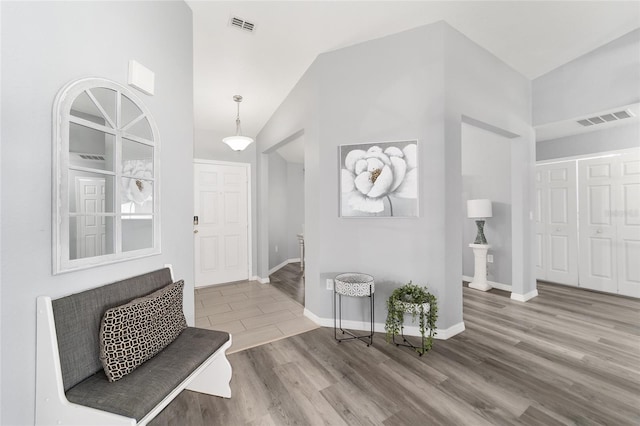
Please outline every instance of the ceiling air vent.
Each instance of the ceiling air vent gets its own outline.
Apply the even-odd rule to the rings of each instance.
[[[234,16],[232,16],[230,20],[230,24],[231,26],[248,32],[253,33],[253,32],[255,28],[255,24],[238,17]]]
[[[625,110],[606,114],[600,116],[596,116],[585,119],[578,120],[577,123],[585,127],[610,122],[621,120],[626,118],[630,118],[634,116],[630,110]]]

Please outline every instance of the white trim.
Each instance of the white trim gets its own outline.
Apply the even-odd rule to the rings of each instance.
[[[300,262],[300,258],[291,258],[282,262],[281,264],[277,265],[269,270],[269,275],[270,275],[282,268],[288,264],[293,263]]]
[[[547,165],[551,164],[568,162],[573,161],[579,161],[602,158],[613,157],[631,154],[638,152],[639,148],[626,148],[626,149],[606,151],[595,153],[578,155],[566,157],[561,157],[552,159],[537,161],[534,165]]]
[[[512,286],[507,284],[500,283],[491,281],[487,281],[488,284],[493,288],[499,289],[500,290],[512,292]],[[463,281],[468,281],[469,283],[473,281],[473,277],[471,277],[463,275],[462,277]]]
[[[270,283],[270,279],[268,277],[266,278],[262,278],[257,275],[255,275],[250,278],[251,281],[256,281],[262,284],[266,284]]]
[[[175,277],[172,264],[163,264],[164,268],[168,268],[170,271],[170,273],[172,281],[175,280]]]
[[[247,280],[252,280],[253,265],[252,229],[252,208],[251,201],[252,197],[251,188],[252,188],[251,181],[252,177],[251,164],[249,163],[201,159],[197,158],[193,160],[193,169],[195,173],[195,164],[223,165],[230,166],[240,166],[245,167],[246,171],[247,185],[247,265]],[[195,271],[195,258],[194,260],[194,273]],[[192,200],[192,204],[194,204],[195,200]]]
[[[538,296],[538,292],[537,289],[525,294],[523,294],[511,293],[511,299],[520,302],[526,302],[531,299]]]
[[[464,322],[460,322],[446,329],[437,329],[434,338],[440,340],[446,340],[464,331],[465,329]],[[334,318],[325,318],[319,317],[306,308],[303,310],[303,315],[322,327],[334,328]],[[370,331],[370,323],[365,321],[343,320],[342,321],[343,328],[353,330]],[[420,334],[418,326],[409,325],[404,327],[404,334],[410,336],[420,336]],[[376,332],[385,333],[385,323],[374,323],[374,331]]]

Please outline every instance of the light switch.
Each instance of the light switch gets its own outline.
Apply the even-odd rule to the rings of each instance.
[[[129,63],[128,84],[149,95],[154,95],[155,73],[136,61],[130,59]]]

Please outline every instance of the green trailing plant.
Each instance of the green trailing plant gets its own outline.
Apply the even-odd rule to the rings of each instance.
[[[422,347],[417,347],[411,346],[421,355],[433,347],[433,339],[436,334],[436,323],[438,315],[437,298],[427,291],[426,287],[422,287],[415,285],[410,281],[410,282],[394,290],[387,301],[387,305],[388,313],[385,325],[387,343],[390,343],[401,333],[404,323],[405,314],[411,314],[413,320],[418,319],[420,332],[422,336]],[[428,312],[424,312],[426,303],[429,307]]]

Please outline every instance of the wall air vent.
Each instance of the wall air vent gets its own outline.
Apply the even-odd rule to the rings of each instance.
[[[626,118],[630,118],[634,116],[630,109],[621,111],[610,113],[599,116],[590,117],[585,119],[577,120],[577,123],[585,127],[610,122],[621,120]]]
[[[88,160],[103,161],[105,160],[104,156],[99,155],[85,154],[80,154],[80,157],[83,159]]]
[[[230,26],[246,31],[246,32],[253,33],[255,29],[255,24],[245,20],[236,16],[232,16],[229,22]]]
[[[79,159],[83,160],[96,161],[105,161],[105,157],[103,155],[95,154],[82,153],[74,152],[70,152],[70,158],[78,160]]]

